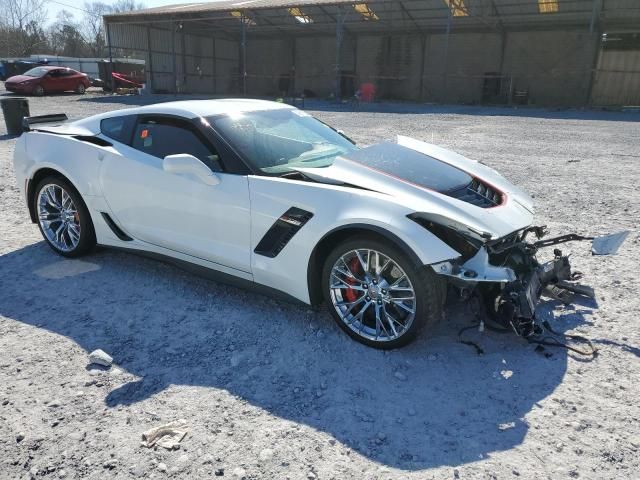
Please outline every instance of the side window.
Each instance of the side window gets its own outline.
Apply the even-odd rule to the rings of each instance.
[[[132,115],[127,115],[125,116],[121,116],[103,119],[100,124],[100,129],[102,134],[121,143],[130,145],[132,132],[135,124],[136,116]]]
[[[199,131],[188,122],[177,119],[156,117],[144,119],[138,122],[132,142],[133,148],[162,159],[168,155],[183,154],[190,154],[197,158],[214,171],[223,171],[219,155]]]

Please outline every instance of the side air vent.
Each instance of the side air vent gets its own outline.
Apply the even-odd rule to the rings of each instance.
[[[504,200],[504,195],[499,191],[487,184],[476,178],[471,183],[464,187],[448,192],[447,195],[457,199],[482,208],[491,208],[502,204]]]
[[[109,142],[101,138],[96,136],[75,135],[71,138],[84,142],[93,144],[99,146],[104,147],[108,147],[113,145]]]
[[[112,231],[120,240],[125,241],[131,241],[134,240],[130,237],[121,229],[118,226],[106,212],[100,212],[103,218],[109,227]]]
[[[300,229],[313,217],[313,213],[294,207],[292,207],[280,217],[266,233],[257,246],[254,251],[255,253],[266,257],[273,258],[277,256]]]

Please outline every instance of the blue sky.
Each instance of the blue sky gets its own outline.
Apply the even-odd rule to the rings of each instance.
[[[85,0],[48,0],[46,1],[49,18],[49,22],[53,22],[56,18],[57,14],[62,10],[66,10],[72,13],[78,18],[82,17],[83,11],[78,9],[83,9]],[[202,3],[195,0],[137,0],[145,4],[146,7],[153,7],[184,3]],[[109,3],[109,0],[100,0],[105,3]]]

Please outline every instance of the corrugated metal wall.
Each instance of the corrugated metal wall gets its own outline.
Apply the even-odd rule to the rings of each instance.
[[[159,93],[176,91],[182,93],[215,93],[224,94],[240,92],[239,69],[239,46],[236,41],[186,33],[176,26],[165,25],[161,27],[117,24],[109,26],[112,48],[117,52],[124,51],[128,55],[146,60],[148,80],[153,91]]]
[[[529,103],[540,105],[580,105],[587,104],[598,36],[587,31],[568,30],[564,31],[522,31],[412,35],[344,35],[340,57],[343,93],[349,95],[363,83],[374,83],[379,98],[454,103],[481,103],[487,78],[500,75],[502,101],[507,102],[511,91],[526,92]],[[166,24],[161,26],[111,25],[112,46],[137,58],[145,58],[153,90],[157,92],[208,93],[224,95],[241,94],[243,90],[239,41],[218,36],[194,35]],[[247,36],[247,94],[253,96],[275,96],[310,91],[323,98],[332,94],[336,86],[336,39],[330,36],[269,38],[252,36],[250,29]],[[608,51],[601,54],[592,91],[592,100],[596,105],[640,104],[640,51]]]
[[[636,106],[640,105],[640,50],[601,50],[599,58],[592,93],[592,104],[600,106],[608,106],[617,105]]]

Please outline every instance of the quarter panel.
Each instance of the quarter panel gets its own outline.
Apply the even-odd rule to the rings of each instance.
[[[24,163],[24,167],[27,178],[32,178],[36,171],[43,168],[51,168],[58,171],[70,180],[82,195],[98,196],[102,194],[99,184],[99,173],[103,151],[102,147],[76,140],[68,136],[63,136],[38,132],[23,133],[28,150],[28,154]]]

